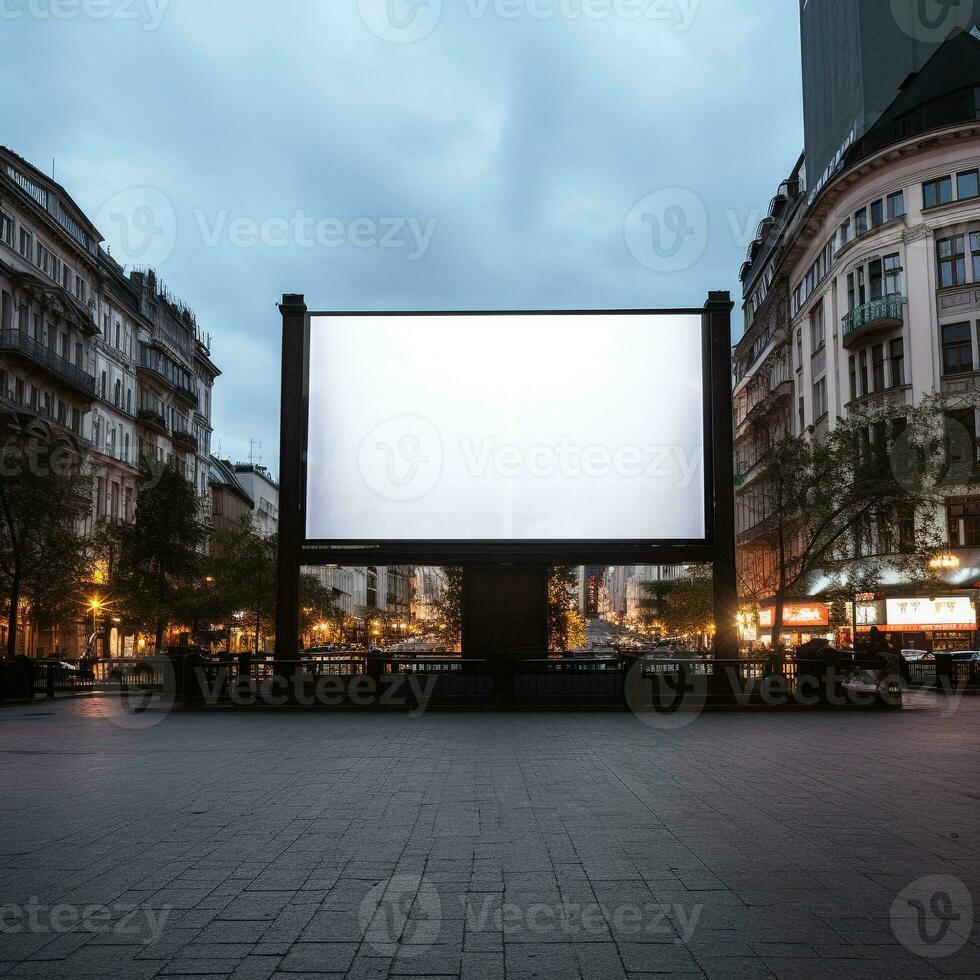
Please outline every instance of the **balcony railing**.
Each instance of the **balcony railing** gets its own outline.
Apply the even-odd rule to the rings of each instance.
[[[193,433],[179,428],[175,427],[172,433],[173,442],[184,450],[196,453],[198,448],[197,440]]]
[[[16,329],[2,329],[0,333],[0,351],[21,355],[53,374],[63,382],[86,396],[94,398],[96,389],[96,378],[55,353],[48,347]]]
[[[905,296],[899,294],[891,294],[857,307],[842,318],[842,332],[843,343],[846,348],[861,336],[876,329],[903,325],[904,319]]]
[[[142,369],[150,371],[165,382],[181,397],[194,407],[198,404],[197,393],[189,374],[160,352],[141,344],[138,365]]]

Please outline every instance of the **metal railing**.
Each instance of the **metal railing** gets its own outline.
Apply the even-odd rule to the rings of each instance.
[[[842,318],[842,336],[845,338],[855,331],[869,325],[883,321],[904,321],[905,297],[901,294],[891,294],[864,304],[851,311]]]
[[[16,329],[1,329],[0,334],[0,350],[18,353],[27,357],[40,366],[45,368],[73,387],[87,395],[94,397],[96,389],[96,379],[43,344]]]

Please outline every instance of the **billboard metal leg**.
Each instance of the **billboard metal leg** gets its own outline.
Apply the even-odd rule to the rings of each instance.
[[[302,449],[302,397],[304,366],[304,342],[306,307],[303,295],[285,294],[280,307],[282,319],[281,420],[280,446],[276,618],[276,637],[275,656],[278,661],[296,660],[299,655],[299,597],[301,545],[300,509],[301,505]]]
[[[735,539],[734,468],[734,434],[732,394],[731,312],[734,306],[728,292],[711,292],[706,304],[711,342],[711,384],[712,418],[713,541],[714,553],[713,571],[715,638],[715,654],[718,659],[737,659],[739,655],[737,619],[738,603]]]

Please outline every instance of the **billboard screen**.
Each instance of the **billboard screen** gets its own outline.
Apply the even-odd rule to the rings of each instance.
[[[599,543],[704,544],[708,537],[709,433],[709,353],[703,311],[575,313],[311,314],[307,317],[304,518],[307,545],[334,546],[415,542],[464,544]]]

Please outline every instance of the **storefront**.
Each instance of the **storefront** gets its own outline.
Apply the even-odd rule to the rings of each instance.
[[[827,604],[815,602],[807,603],[786,603],[783,612],[783,631],[781,635],[781,641],[784,646],[795,647],[816,638],[830,640],[834,637],[830,624],[830,608]],[[775,620],[775,606],[766,606],[759,610],[759,638],[767,647],[771,642],[771,633]]]
[[[972,595],[933,597],[915,597],[876,598],[872,601],[858,601],[855,607],[858,634],[866,636],[875,625],[885,634],[896,649],[919,649],[939,652],[975,648],[977,617]]]

